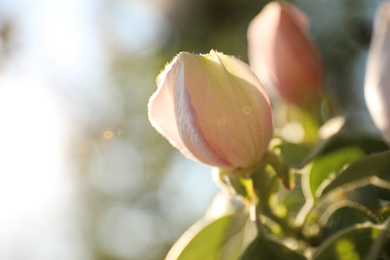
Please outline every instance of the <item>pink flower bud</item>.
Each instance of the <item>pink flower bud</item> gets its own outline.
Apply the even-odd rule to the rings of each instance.
[[[370,46],[366,65],[365,86],[365,98],[367,106],[375,124],[382,132],[387,141],[390,143],[390,2],[385,2],[379,7],[375,16],[375,19],[373,35]]]
[[[206,55],[196,55],[185,52],[180,52],[157,78],[158,90],[154,93],[149,102],[149,120],[153,126],[187,157],[199,160],[207,164],[217,166],[223,169],[234,171],[246,170],[256,166],[262,161],[273,133],[273,127],[270,101],[263,87],[248,65],[234,57],[213,51]]]
[[[321,91],[322,77],[322,63],[315,47],[305,33],[309,26],[309,22],[305,14],[290,4],[278,2],[271,2],[252,20],[249,26],[247,34],[248,40],[248,55],[251,66],[260,79],[267,87],[276,88],[280,95],[287,101],[299,105],[307,99],[310,98],[310,94]]]

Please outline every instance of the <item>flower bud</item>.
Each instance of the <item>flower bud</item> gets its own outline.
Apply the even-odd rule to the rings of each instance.
[[[390,143],[390,3],[386,2],[379,7],[375,16],[373,35],[368,54],[366,66],[365,85],[365,98],[368,109],[375,124],[382,132],[387,141]]]
[[[270,101],[263,87],[256,76],[246,64],[234,57],[212,51],[207,55],[196,55],[185,52],[180,52],[157,78],[158,90],[154,93],[149,102],[149,120],[153,126],[187,157],[200,160],[204,163],[222,168],[231,171],[238,171],[250,169],[257,166],[262,161],[273,133],[273,127]]]
[[[294,104],[299,105],[311,98],[311,94],[315,94],[321,91],[322,77],[322,63],[315,47],[309,38],[307,37],[306,32],[309,26],[309,22],[305,14],[290,4],[278,2],[272,2],[263,8],[263,9],[250,23],[247,34],[248,40],[248,55],[251,66],[262,82],[271,89],[276,88],[280,95],[287,101]]]

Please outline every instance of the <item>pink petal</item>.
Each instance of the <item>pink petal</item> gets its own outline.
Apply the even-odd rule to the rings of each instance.
[[[171,144],[182,152],[187,158],[195,159],[191,152],[186,148],[180,136],[177,124],[176,123],[176,118],[173,95],[176,74],[178,65],[175,61],[177,57],[176,57],[173,62],[168,65],[165,69],[157,78],[158,89],[152,96],[149,101],[148,108],[148,116],[152,126],[166,138],[168,139]]]
[[[213,150],[232,164],[235,169],[247,169],[261,162],[273,132],[271,108],[267,94],[257,78],[247,65],[236,58],[211,52],[207,57],[183,54],[182,58],[186,60],[183,67],[184,82],[184,88],[188,91],[192,105],[197,117],[198,131],[203,133],[206,141]],[[189,148],[195,154],[196,153]]]
[[[382,131],[385,138],[390,144],[390,75],[389,71],[390,65],[390,3],[384,2],[379,7],[375,16],[374,31],[368,54],[365,79],[365,98],[368,109],[377,127]]]
[[[192,152],[195,157],[204,163],[231,170],[233,169],[232,164],[226,160],[224,154],[216,152],[206,139],[204,134],[199,124],[198,118],[187,90],[184,83],[183,64],[181,64],[178,75],[175,93],[175,110],[177,118],[177,123],[179,127],[179,132],[182,139],[188,150]]]
[[[290,5],[277,2],[272,2],[263,9],[258,16],[253,19],[248,29],[248,54],[251,65],[260,78],[277,89],[281,96],[293,103],[299,104],[306,95],[310,92],[320,90],[322,78],[322,64],[319,56],[313,44],[307,37],[304,30],[308,29],[308,21],[304,14],[294,7]]]

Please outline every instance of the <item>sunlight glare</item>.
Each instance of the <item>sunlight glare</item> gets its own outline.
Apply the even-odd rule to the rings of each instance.
[[[0,75],[0,116],[1,120],[0,143],[0,206],[2,214],[0,214],[0,227],[1,231],[0,239],[6,238],[22,223],[32,219],[55,214],[55,210],[63,203],[69,183],[64,174],[64,140],[63,135],[64,123],[58,109],[55,99],[47,89],[47,83],[35,79],[5,75]]]

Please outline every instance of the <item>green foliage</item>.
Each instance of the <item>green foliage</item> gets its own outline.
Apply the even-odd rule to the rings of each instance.
[[[298,253],[279,242],[262,236],[257,236],[254,240],[248,247],[244,253],[238,260],[260,260],[264,259],[283,260],[287,259],[292,260],[304,260],[308,258]]]
[[[390,184],[385,180],[389,175],[389,152],[367,156],[355,161],[337,174],[333,173],[335,177],[327,178],[323,178],[324,175],[318,174],[323,181],[321,190],[317,189],[316,195],[314,199],[310,199],[313,193],[313,185],[309,186],[308,180],[316,171],[311,170],[303,184],[310,187],[310,191],[306,211],[302,210],[300,216],[302,219],[302,232],[308,236],[316,237],[321,240],[321,236],[325,238],[336,231],[351,225],[368,221],[373,222],[379,222],[381,219],[381,202],[379,198],[389,196]],[[321,170],[327,168],[331,170],[330,174],[335,170],[334,167],[337,163],[350,159],[352,154],[359,155],[356,150],[351,150],[347,153],[341,153],[337,152],[326,155],[320,159],[326,160],[338,154],[338,160],[334,159],[335,164],[329,168],[330,163],[321,166]],[[343,164],[339,164],[340,169]]]
[[[313,160],[312,166],[310,171],[309,178],[308,182],[310,191],[313,197],[317,197],[320,195],[316,194],[320,191],[321,186],[324,185],[346,165],[365,155],[359,147],[347,147],[335,151]]]
[[[350,165],[347,169],[342,172],[324,189],[323,193],[326,193],[334,189],[343,187],[350,189],[354,187],[359,187],[371,184],[385,189],[390,189],[390,183],[388,182],[390,179],[390,152],[384,152],[382,153],[374,154],[363,158]]]
[[[372,218],[374,217],[368,213],[362,208],[357,208],[345,206],[341,208],[334,211],[332,215],[328,218],[322,228],[323,230],[323,237],[327,238],[334,234],[343,229],[360,223],[371,222],[376,222],[376,219]]]
[[[223,216],[212,221],[205,218],[196,223],[179,239],[168,255],[166,259],[171,260],[175,259],[182,260],[196,260],[200,259],[209,260],[233,260],[237,258],[241,251],[243,246],[245,235],[245,225],[247,222],[247,216],[239,212],[237,213]]]
[[[278,146],[283,157],[288,165],[299,168],[303,165],[304,165],[304,161],[309,155],[311,151],[310,147],[293,143],[284,142]]]
[[[381,253],[388,248],[388,218],[390,214],[390,205],[383,202],[390,199],[390,151],[365,156],[365,150],[358,146],[346,146],[324,152],[316,146],[311,148],[306,145],[280,143],[273,147],[274,153],[266,165],[260,167],[249,175],[224,175],[229,179],[223,185],[231,185],[228,190],[234,190],[243,196],[247,211],[224,216],[211,222],[201,221],[184,234],[173,248],[167,259],[189,260],[194,259],[236,259],[245,260],[268,259],[341,259],[387,259],[387,253]],[[287,163],[283,160],[287,154],[293,154],[297,150],[296,156],[300,161],[310,155],[314,159],[308,160],[303,168],[290,171]],[[248,214],[257,225],[258,234],[252,242],[246,247],[244,235],[248,230]],[[290,191],[280,183],[285,182],[289,177],[296,187]],[[283,177],[277,174],[280,169],[286,171]],[[287,147],[289,153],[277,153]],[[332,146],[332,139],[322,146]]]
[[[375,244],[378,243],[381,247],[384,241],[382,239],[378,239],[382,229],[380,226],[374,225],[368,223],[366,224],[358,225],[342,230],[331,237],[327,240],[319,247],[311,259],[316,260],[326,260],[330,259],[339,260],[351,260],[370,259],[375,260],[376,258],[368,258],[371,249],[375,249]]]

